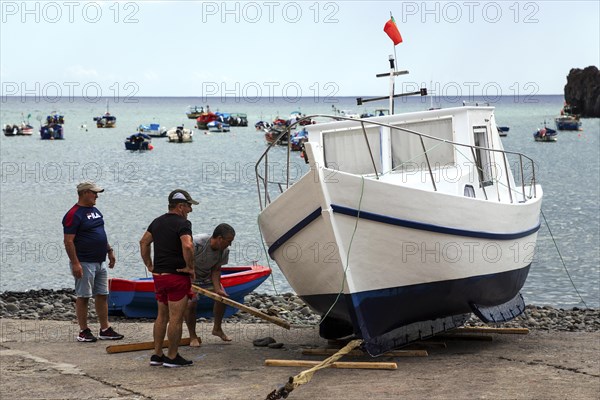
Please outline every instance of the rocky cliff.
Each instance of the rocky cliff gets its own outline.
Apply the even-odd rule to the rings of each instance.
[[[582,70],[577,68],[571,69],[567,78],[567,83],[564,88],[564,93],[565,101],[572,106],[575,112],[581,114],[582,117],[600,117],[600,72],[596,66],[590,66]]]

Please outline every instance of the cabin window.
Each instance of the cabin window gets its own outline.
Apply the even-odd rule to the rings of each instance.
[[[423,144],[419,135],[414,134],[398,130],[393,130],[391,135],[392,157],[392,167],[394,170],[419,169],[428,169],[427,162],[425,155],[424,145],[427,152],[427,157],[432,169],[436,169],[444,166],[450,165],[454,163],[454,152],[453,145],[440,141],[427,138],[423,138]],[[451,141],[453,140],[452,119],[450,118],[439,119],[405,123],[399,124],[397,126],[434,137]]]
[[[492,185],[492,176],[491,172],[492,166],[490,155],[490,151],[481,149],[475,149],[476,159],[476,165],[481,185],[486,186]],[[474,126],[473,129],[475,146],[489,148],[489,143],[487,131],[487,126]]]
[[[476,196],[474,188],[472,185],[465,185],[464,190],[464,196],[467,197],[475,198]]]
[[[361,127],[337,131],[323,132],[323,140],[325,163],[325,167],[340,171],[355,174],[375,174],[375,166],[377,169],[377,173],[381,173],[382,169],[381,160],[381,153],[380,130],[378,126],[365,129],[369,145],[367,145],[367,141],[364,133]],[[376,163],[374,168],[373,159]],[[369,151],[370,146],[371,155]]]

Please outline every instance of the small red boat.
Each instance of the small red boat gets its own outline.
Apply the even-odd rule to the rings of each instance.
[[[200,116],[195,120],[197,121],[196,126],[199,129],[207,130],[208,128],[208,123],[218,120],[218,115],[212,112],[204,112],[200,114]]]
[[[108,302],[110,315],[123,315],[130,318],[157,318],[157,307],[155,295],[153,278],[126,279],[116,278],[110,278],[109,287],[110,292]],[[243,304],[245,296],[255,289],[266,280],[271,273],[271,268],[254,264],[253,266],[223,266],[222,271],[221,282],[230,299]],[[213,300],[200,295],[197,307],[197,317],[212,317]],[[225,317],[233,315],[238,310],[227,305]]]

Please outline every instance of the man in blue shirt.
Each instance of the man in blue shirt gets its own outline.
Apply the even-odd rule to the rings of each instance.
[[[103,340],[118,340],[124,337],[113,330],[108,321],[108,271],[104,263],[108,254],[109,262],[108,266],[112,269],[116,261],[113,250],[108,242],[104,226],[103,216],[98,209],[94,207],[99,193],[105,190],[91,182],[83,182],[77,185],[78,201],[65,215],[62,220],[64,235],[64,241],[65,249],[70,261],[71,272],[75,279],[76,305],[76,313],[80,329],[77,340],[81,342],[94,342],[98,339],[93,335],[87,323],[89,298],[93,296],[95,300],[95,307],[100,326],[99,338]]]

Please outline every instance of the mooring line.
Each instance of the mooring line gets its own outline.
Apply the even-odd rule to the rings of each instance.
[[[554,244],[565,271],[572,285],[580,299],[586,308],[589,308],[578,290],[568,270],[558,246],[558,245],[553,235],[547,220],[543,212],[540,208],[540,212],[542,216],[550,234],[550,236]]]

